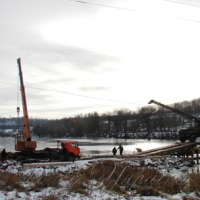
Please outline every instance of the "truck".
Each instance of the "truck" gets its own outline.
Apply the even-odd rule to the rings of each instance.
[[[179,133],[179,140],[183,143],[187,140],[188,140],[192,143],[194,143],[195,142],[197,137],[200,137],[200,119],[196,117],[181,111],[177,109],[173,108],[169,106],[156,101],[152,99],[152,100],[149,101],[148,104],[152,104],[153,103],[160,106],[172,111],[180,115],[185,118],[190,120],[190,121],[181,126],[181,128],[178,133]]]
[[[47,147],[45,149],[39,150],[36,149],[37,145],[37,141],[32,140],[29,121],[27,104],[26,97],[25,88],[24,84],[22,71],[21,66],[21,60],[19,57],[17,60],[19,71],[20,86],[22,103],[24,120],[24,134],[20,135],[16,135],[15,140],[15,152],[13,156],[11,156],[15,159],[37,159],[41,160],[68,161],[72,161],[74,162],[76,158],[80,158],[80,149],[78,145],[77,141],[63,141],[57,140],[57,148],[53,148]],[[17,109],[19,112],[19,107]]]

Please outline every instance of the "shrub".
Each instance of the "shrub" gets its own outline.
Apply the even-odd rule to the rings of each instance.
[[[188,195],[186,195],[182,197],[182,200],[198,200],[200,198],[196,198]]]
[[[16,189],[16,190],[20,192],[24,192],[25,190],[25,189],[21,184],[21,183],[23,180],[23,176],[21,175],[16,175],[8,172],[4,172],[0,171],[0,175],[1,179],[0,184],[0,190],[8,191],[12,191]]]
[[[144,168],[132,166],[128,163],[117,161],[113,161],[105,160],[107,161],[102,161],[95,163],[88,168],[77,173],[76,177],[80,180],[75,183],[69,183],[73,185],[70,191],[77,191],[77,187],[81,188],[81,190],[88,190],[88,188],[83,185],[82,186],[83,182],[87,184],[91,180],[95,180],[104,184],[108,190],[111,190],[117,193],[123,194],[127,195],[127,191],[136,191],[139,195],[147,194],[152,195],[156,195],[160,194],[156,191],[160,191],[169,194],[175,194],[180,192],[184,186],[185,182],[168,175],[161,174],[158,170],[154,169]],[[83,193],[83,191],[80,192]]]
[[[50,173],[52,174],[43,174],[42,176],[38,177],[34,176],[32,179],[32,181],[34,184],[34,188],[35,190],[39,190],[43,188],[51,187],[55,187],[56,188],[60,187],[59,183],[60,179],[60,175],[55,173]]]
[[[76,179],[71,179],[68,190],[69,192],[80,193],[85,195],[89,195],[88,188],[89,190],[89,181],[87,177],[83,174],[81,175],[83,176],[77,176]]]
[[[200,174],[190,174],[189,177],[189,191],[192,192],[198,190],[196,191],[200,191],[200,183],[199,185],[200,181]]]
[[[152,187],[141,187],[137,188],[137,190],[141,197],[142,196],[159,196],[159,192]]]
[[[59,199],[56,195],[52,194],[48,195],[44,195],[42,196],[42,200],[58,200]]]

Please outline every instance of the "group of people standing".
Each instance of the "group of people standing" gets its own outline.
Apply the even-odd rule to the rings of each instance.
[[[119,149],[120,154],[122,157],[123,151],[123,146],[121,145],[118,146],[120,147],[116,148],[115,146],[112,151],[112,152],[115,157],[116,154],[118,149]]]

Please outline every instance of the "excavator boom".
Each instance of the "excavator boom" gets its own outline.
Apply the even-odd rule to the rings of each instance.
[[[197,118],[193,116],[183,112],[174,108],[173,108],[161,103],[154,100],[150,100],[148,103],[148,104],[152,104],[153,103],[165,108],[170,110],[176,113],[181,115],[182,116],[186,118],[194,121],[200,123],[200,119]]]
[[[182,143],[183,143],[187,140],[190,140],[191,143],[193,143],[195,142],[197,137],[200,137],[200,119],[198,119],[198,118],[183,112],[174,108],[172,108],[168,106],[154,100],[151,100],[147,103],[149,104],[154,103],[160,106],[170,110],[188,119],[192,120],[197,123],[190,123],[189,126],[183,128],[178,131],[179,135],[179,138]]]

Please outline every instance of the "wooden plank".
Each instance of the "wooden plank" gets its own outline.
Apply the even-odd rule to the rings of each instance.
[[[36,168],[39,167],[54,166],[66,166],[71,164],[74,162],[45,162],[43,163],[29,163],[23,164],[23,167],[27,167],[32,168],[32,167]]]
[[[150,155],[169,155],[176,152],[179,153],[184,152],[189,153],[190,149],[191,149],[197,145],[196,143],[188,143],[190,144],[185,144],[179,145],[181,144],[176,145],[175,143],[175,145],[171,145],[161,148],[153,149],[139,153],[135,156],[142,156],[142,157]]]

